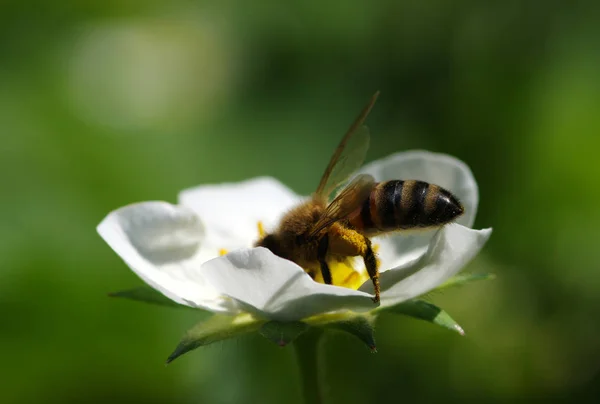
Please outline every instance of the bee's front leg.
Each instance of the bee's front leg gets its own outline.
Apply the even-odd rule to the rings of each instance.
[[[332,276],[328,265],[326,261],[326,258],[329,246],[329,237],[327,233],[318,241],[318,248],[317,252],[321,270],[322,276],[325,284],[332,284]]]

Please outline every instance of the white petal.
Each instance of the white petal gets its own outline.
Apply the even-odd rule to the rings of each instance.
[[[206,243],[217,249],[223,248],[229,250],[251,247],[258,238],[258,222],[261,221],[267,230],[273,230],[279,221],[281,215],[303,199],[275,179],[268,177],[261,177],[238,183],[227,183],[215,185],[205,185],[182,191],[179,195],[179,202],[183,205],[190,207],[201,217],[206,227]]]
[[[491,229],[475,230],[456,224],[451,224],[445,226],[436,233],[426,253],[419,259],[401,267],[392,269],[382,273],[380,277],[381,289],[381,306],[390,306],[419,296],[435,288],[460,271],[480,250],[491,235]],[[360,289],[369,293],[372,289],[370,282],[365,282]]]
[[[449,155],[433,153],[425,151],[409,151],[394,154],[388,157],[369,164],[362,168],[359,172],[371,174],[378,181],[385,181],[394,179],[415,180],[420,180],[438,185],[452,192],[462,203],[466,212],[456,222],[471,228],[475,219],[478,203],[478,186],[469,167],[463,162]],[[436,230],[429,230],[410,233],[398,233],[373,240],[380,245],[380,256],[382,268],[385,269],[403,265],[422,255],[426,250],[428,245]]]
[[[200,267],[208,258],[202,254],[201,245],[204,235],[204,227],[195,213],[188,208],[175,206],[165,202],[144,202],[123,207],[110,213],[97,227],[98,233],[138,276],[151,286],[176,302],[182,304],[218,312],[237,312],[235,305],[231,300],[220,295],[200,274]]]
[[[263,247],[239,250],[209,261],[203,265],[202,270],[207,279],[222,293],[234,298],[243,308],[261,317],[286,321],[297,320],[321,313],[339,310],[369,310],[376,307],[372,300],[372,295],[362,292],[346,288],[316,283],[297,264],[276,256]]]

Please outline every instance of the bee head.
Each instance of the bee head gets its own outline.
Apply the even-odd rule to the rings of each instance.
[[[277,239],[275,235],[273,234],[267,234],[266,236],[256,242],[255,246],[258,247],[263,247],[268,249],[276,255],[279,255],[279,244]]]

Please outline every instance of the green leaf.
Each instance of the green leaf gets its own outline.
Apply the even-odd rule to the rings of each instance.
[[[373,353],[377,352],[376,345],[373,333],[374,329],[372,323],[372,318],[367,318],[366,316],[359,315],[346,320],[333,322],[326,324],[324,328],[334,329],[348,333],[356,337],[366,344]]]
[[[176,308],[184,308],[198,310],[193,308],[176,303],[154,289],[148,286],[141,286],[135,288],[117,292],[109,293],[109,297],[115,297],[128,299],[137,301],[147,303]]]
[[[205,346],[214,342],[220,341],[258,330],[264,324],[265,320],[259,320],[248,314],[242,314],[235,316],[220,315],[216,314],[187,331],[178,345],[168,358],[166,362],[168,364],[180,356],[201,346]]]
[[[261,335],[270,340],[283,347],[296,339],[300,335],[306,331],[309,327],[306,323],[299,321],[288,322],[274,321],[270,321],[262,325],[259,331]]]
[[[385,310],[393,313],[405,315],[430,322],[459,333],[459,334],[464,335],[464,331],[455,320],[450,317],[449,314],[444,311],[440,308],[430,303],[423,300],[411,300],[388,308]]]

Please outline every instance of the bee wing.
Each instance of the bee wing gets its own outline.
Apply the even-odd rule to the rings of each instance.
[[[369,197],[370,193],[375,185],[375,180],[371,175],[361,174],[352,180],[327,207],[321,218],[316,222],[310,232],[310,237],[315,236],[325,228],[333,223],[346,217],[362,206],[365,200]]]
[[[379,91],[372,96],[370,100],[350,127],[336,149],[321,179],[316,192],[316,196],[327,200],[329,195],[355,171],[361,166],[364,160],[369,144],[370,137],[368,128],[363,124],[379,95]]]

